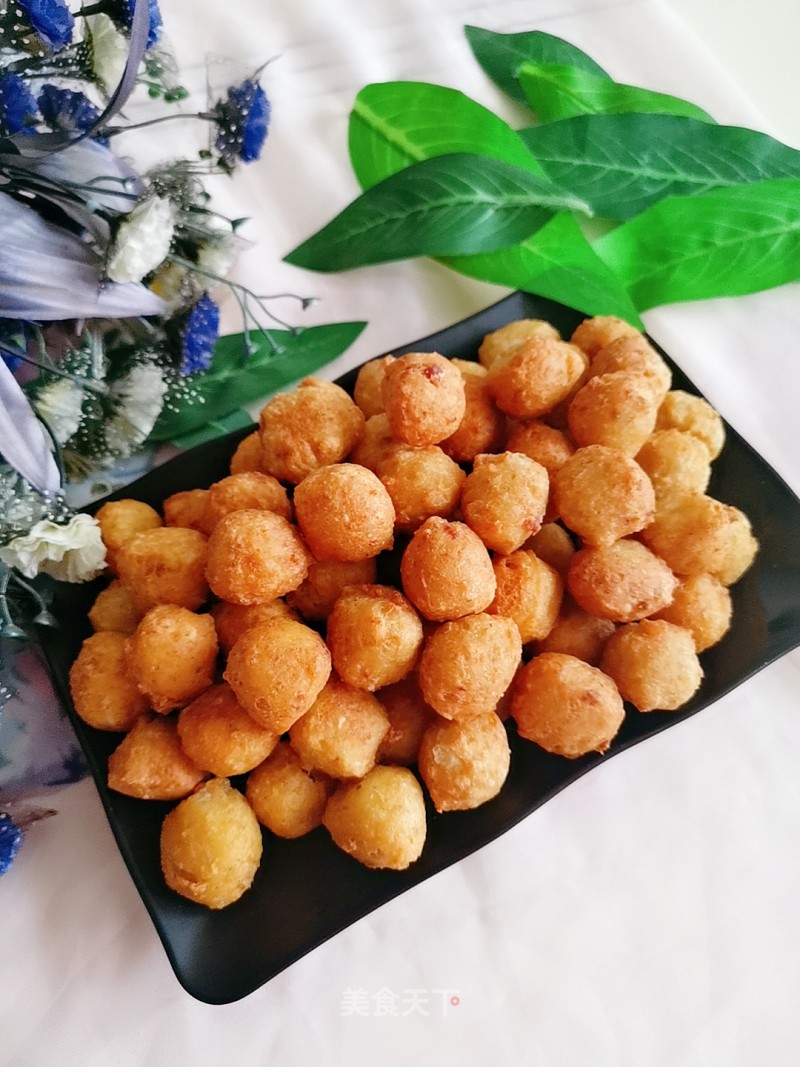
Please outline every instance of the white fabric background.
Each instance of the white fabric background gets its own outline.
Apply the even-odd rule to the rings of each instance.
[[[525,1064],[534,1067],[751,1067],[758,1062],[778,1067],[800,1062],[796,1001],[800,978],[800,856],[800,788],[796,771],[800,732],[796,711],[800,655],[794,652],[691,720],[621,755],[579,781],[501,839],[358,922],[237,1004],[210,1008],[181,991],[116,848],[92,783],[85,781],[56,795],[59,815],[36,826],[0,890],[0,1063],[16,1067],[229,1064]],[[253,217],[246,231],[253,242],[236,275],[257,292],[313,292],[323,299],[306,320],[367,319],[369,326],[352,350],[324,372],[329,378],[370,356],[450,324],[505,294],[426,262],[395,264],[340,275],[316,276],[281,263],[279,259],[357,193],[346,155],[346,119],[356,91],[369,80],[422,79],[452,85],[511,118],[514,114],[471,59],[460,28],[466,22],[506,31],[542,28],[585,48],[616,77],[692,98],[721,120],[760,124],[727,74],[662,2],[403,0],[297,0],[268,8],[258,0],[222,4],[163,0],[164,18],[186,80],[203,87],[206,54],[237,57],[245,71],[276,55],[265,79],[275,110],[264,159],[217,189],[222,212]],[[800,491],[800,438],[796,433],[798,288],[792,286],[756,297],[662,309],[646,316],[650,330],[739,431]],[[429,1016],[344,1016],[343,993],[358,986],[370,993],[424,989],[431,997]],[[443,1014],[437,989],[454,990],[461,1002]],[[240,328],[229,304],[226,329]]]

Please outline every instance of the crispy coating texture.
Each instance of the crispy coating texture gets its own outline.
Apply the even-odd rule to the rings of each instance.
[[[263,847],[260,826],[256,817],[243,795],[231,786],[226,778],[212,778],[193,794],[180,802],[165,818],[160,837],[161,866],[167,885],[180,895],[211,909],[221,909],[238,900],[251,885],[261,861]]]
[[[397,766],[376,766],[360,781],[342,784],[328,801],[323,822],[337,846],[367,867],[404,870],[420,857],[426,838],[426,815],[422,789],[410,769]]]
[[[220,647],[227,653],[246,630],[259,623],[276,616],[297,620],[297,612],[283,600],[278,598],[271,601],[248,605],[242,605],[221,601],[211,607],[210,612],[215,624]]]
[[[249,774],[246,783],[246,797],[259,821],[273,833],[282,838],[293,839],[303,836],[321,824],[330,790],[328,780],[315,777],[303,769],[299,757],[288,742],[281,741],[269,757]]]
[[[475,370],[469,371],[461,369],[465,390],[465,412],[456,430],[441,442],[442,450],[456,462],[471,462],[478,453],[499,452],[503,447],[506,435],[506,417],[497,407],[487,386],[485,369],[479,364],[464,362]]]
[[[672,496],[690,493],[704,493],[708,486],[711,474],[711,462],[708,449],[701,439],[692,434],[673,428],[656,431],[644,442],[635,459],[652,481],[657,502]]]
[[[535,553],[542,560],[563,576],[565,576],[576,550],[570,535],[564,527],[557,522],[549,522],[544,524],[538,532],[525,543],[524,548]]]
[[[224,677],[245,709],[260,725],[277,734],[282,734],[310,708],[327,681],[331,671],[331,656],[326,644],[317,633],[301,623],[281,616],[276,616],[247,629],[236,642],[228,656]]]
[[[570,432],[577,446],[602,445],[616,449],[634,457],[655,428],[659,398],[646,375],[619,371],[592,377],[579,389],[570,402],[567,413]]]
[[[391,763],[409,766],[417,762],[421,739],[425,731],[437,718],[435,712],[426,704],[419,685],[417,674],[413,672],[400,681],[382,689],[378,697],[389,719],[389,728],[379,747],[377,758],[380,763]]]
[[[489,554],[479,537],[465,524],[432,517],[420,526],[405,549],[401,562],[401,577],[405,595],[424,617],[432,621],[444,621],[485,610],[495,597],[496,583]]]
[[[631,703],[641,712],[676,710],[685,704],[699,688],[703,675],[691,631],[664,620],[646,620],[619,627],[607,641],[601,662],[601,669],[615,681],[623,698]]]
[[[347,587],[353,585],[367,585],[375,583],[377,569],[375,557],[364,560],[352,561],[329,560],[315,561],[310,565],[307,577],[297,589],[287,595],[286,602],[306,619],[323,620],[329,616],[338,598]]]
[[[214,623],[210,615],[199,615],[177,605],[158,605],[145,614],[131,640],[129,669],[137,684],[155,711],[163,714],[189,703],[212,684],[215,669],[218,645]]]
[[[341,463],[324,467],[305,478],[295,489],[294,502],[297,522],[310,549],[316,559],[355,561],[371,558],[393,545],[395,512],[390,495],[377,476],[365,468],[353,463]]]
[[[508,437],[507,451],[522,453],[543,466],[551,474],[558,470],[575,451],[575,446],[564,432],[539,420],[530,420],[516,425]]]
[[[220,519],[231,512],[244,509],[262,509],[276,513],[288,521],[292,516],[292,511],[286,490],[274,477],[258,471],[244,471],[219,480],[209,488],[205,502],[202,520],[203,531],[210,535]]]
[[[500,718],[492,711],[464,720],[435,722],[424,734],[420,745],[419,770],[437,812],[474,809],[494,798],[499,792],[507,777],[510,766],[510,752],[506,731]]]
[[[448,519],[456,509],[466,474],[438,445],[415,447],[405,446],[393,451],[379,466],[377,473],[392,501],[395,511],[395,523],[397,530],[410,533],[434,514]]]
[[[641,374],[647,377],[660,401],[671,388],[672,375],[668,365],[642,334],[619,336],[599,350],[592,360],[589,369],[589,377],[618,372]]]
[[[337,779],[361,778],[374,766],[380,744],[389,728],[389,722],[383,707],[375,696],[368,692],[353,687],[332,675],[312,706],[290,729],[290,741],[304,769],[323,773]]]
[[[382,462],[390,456],[396,449],[408,447],[394,437],[386,412],[372,416],[367,419],[363,434],[349,456],[348,461],[362,466],[376,474]]]
[[[555,624],[560,610],[564,592],[564,580],[556,570],[530,550],[521,549],[506,556],[495,557],[493,566],[496,582],[496,595],[487,610],[490,614],[506,617],[513,620],[519,631],[523,644],[545,638]]]
[[[694,435],[707,446],[711,460],[715,459],[721,451],[725,440],[725,429],[721,416],[704,398],[679,390],[671,390],[664,398],[659,408],[656,423],[656,429],[667,429],[674,428]]]
[[[547,470],[540,464],[521,453],[509,451],[495,455],[480,455],[476,457],[472,471],[467,477],[462,488],[461,507],[464,520],[490,550],[507,554],[521,547],[527,539],[541,529],[548,501],[549,481]]]
[[[649,479],[633,458],[618,450],[601,445],[590,445],[580,449],[553,475],[554,501],[559,516],[567,527],[590,545],[604,545],[643,529],[652,521],[655,511],[655,494]]]
[[[595,666],[599,665],[606,641],[616,628],[615,622],[590,614],[579,607],[573,606],[561,615],[546,638],[537,645],[537,652],[556,652],[573,656]]]
[[[637,338],[641,337],[640,331],[626,321],[614,316],[595,316],[583,320],[574,331],[570,339],[572,343],[581,348],[590,358],[594,358],[602,349],[620,337],[628,337]]]
[[[259,429],[262,451],[262,469],[281,481],[297,484],[310,473],[329,464],[340,462],[350,453],[363,433],[365,421],[363,413],[345,391],[338,385],[308,377],[293,391],[273,396],[259,413]]]
[[[567,579],[569,591],[579,606],[591,614],[617,622],[626,623],[644,618],[666,607],[672,600],[678,581],[665,562],[639,541],[622,539],[610,545],[584,548],[577,552],[571,563]]]
[[[149,710],[149,703],[138,687],[128,668],[130,641],[125,635],[111,631],[101,631],[85,639],[69,673],[70,692],[75,712],[83,721],[100,730],[122,731],[130,729],[138,718]]]
[[[273,600],[297,588],[306,577],[311,560],[311,556],[298,530],[284,518],[270,511],[245,509],[229,513],[220,520],[208,541],[206,572],[208,585],[220,599],[239,604],[255,604]]]
[[[158,604],[175,604],[194,611],[207,600],[209,590],[205,575],[207,538],[197,530],[180,527],[160,527],[138,533],[119,549],[117,560],[120,577],[129,590],[136,607],[143,612]]]
[[[191,794],[206,776],[182,748],[174,719],[147,716],[138,719],[108,759],[108,788],[138,799],[167,801],[180,799]]]
[[[691,632],[698,653],[718,643],[729,630],[732,619],[732,601],[729,589],[709,574],[698,574],[681,579],[669,605],[655,614],[654,618],[663,619],[685,628]]]
[[[108,501],[97,512],[95,517],[100,527],[101,536],[106,548],[106,564],[113,574],[118,574],[118,554],[121,547],[132,539],[136,534],[163,526],[163,520],[155,509],[142,501],[130,499]]]
[[[545,337],[537,337],[521,345],[508,359],[497,361],[491,366],[487,380],[489,389],[501,411],[516,419],[535,419],[547,413],[568,396],[586,370],[587,359],[580,349],[568,343]]]
[[[197,530],[203,532],[203,515],[208,494],[208,489],[198,488],[175,493],[164,500],[162,507],[165,526],[182,527]]]
[[[423,639],[423,626],[418,614],[407,598],[393,587],[379,584],[349,585],[336,602],[328,618],[327,637],[334,669],[343,680],[355,688],[373,691],[399,681],[415,667]]]
[[[496,363],[501,362],[513,355],[525,342],[541,338],[556,341],[562,340],[558,331],[550,322],[539,319],[520,319],[507,324],[486,335],[479,346],[478,355],[481,365],[488,369]]]
[[[408,353],[395,360],[386,369],[382,390],[384,408],[394,436],[402,442],[414,446],[436,444],[448,437],[458,429],[466,410],[465,386],[462,375],[446,358],[435,352]]]
[[[142,614],[135,605],[128,589],[120,580],[115,579],[98,594],[88,614],[89,619],[95,631],[112,631],[128,635],[134,632]]]
[[[511,682],[521,661],[522,643],[515,621],[504,616],[479,613],[443,623],[426,638],[419,665],[418,678],[424,700],[445,719],[464,719],[494,711]]]
[[[260,764],[274,749],[279,739],[279,735],[262,727],[241,706],[229,685],[222,683],[212,686],[179,712],[177,723],[177,731],[183,749],[197,767],[219,777],[244,774]]]
[[[259,432],[255,430],[240,441],[233,454],[230,463],[230,474],[236,474],[249,471],[262,471],[262,448]]]
[[[511,699],[511,714],[516,721],[520,735],[538,744],[547,751],[572,759],[594,751],[604,753],[617,733],[624,719],[623,701],[615,683],[606,673],[573,656],[547,651],[535,657],[522,668],[515,679]]]
[[[386,369],[394,360],[393,355],[386,355],[369,361],[361,366],[358,372],[354,386],[353,399],[364,415],[367,420],[374,415],[384,412],[384,406],[382,392]]]

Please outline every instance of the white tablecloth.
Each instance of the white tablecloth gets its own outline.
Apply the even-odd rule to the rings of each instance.
[[[796,1001],[800,980],[800,789],[798,785],[800,653],[791,653],[691,720],[636,747],[583,778],[492,845],[408,892],[337,936],[242,1001],[219,1008],[201,1004],[181,990],[113,841],[92,782],[85,781],[46,798],[60,813],[33,828],[11,872],[0,883],[0,1063],[16,1067],[235,1064],[534,1065],[538,1067],[776,1067],[800,1062]],[[203,87],[207,56],[235,56],[246,72],[274,56],[265,78],[275,117],[263,159],[232,180],[216,182],[220,211],[253,217],[246,230],[254,245],[238,265],[238,278],[259,293],[293,291],[322,298],[303,321],[366,319],[370,325],[348,353],[324,372],[330,378],[369,356],[447,325],[505,295],[424,260],[319,277],[281,263],[284,254],[345,205],[358,191],[345,153],[347,117],[355,92],[370,80],[419,79],[455,86],[510,118],[515,114],[473,61],[461,31],[465,22],[502,31],[541,28],[583,47],[617,78],[692,98],[723,121],[762,125],[730,78],[665,4],[651,0],[610,3],[599,0],[338,0],[293,0],[269,6],[259,1],[161,0],[165,23],[187,83]],[[737,429],[800,491],[800,439],[796,423],[800,290],[792,285],[760,296],[662,309],[646,315],[649,329]],[[381,1014],[378,1005],[392,993],[400,1014]],[[234,305],[228,304],[225,328],[239,330]],[[291,317],[299,313],[288,303],[275,306]]]

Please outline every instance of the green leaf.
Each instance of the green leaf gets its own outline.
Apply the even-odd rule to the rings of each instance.
[[[522,131],[522,137],[555,183],[587,201],[598,216],[620,220],[631,218],[667,196],[700,194],[718,187],[782,177],[800,177],[800,153],[765,134],[744,128],[718,125],[670,115],[625,114],[579,115]]]
[[[609,267],[596,255],[573,216],[562,213],[557,215],[533,236],[521,244],[499,252],[478,256],[453,257],[440,260],[443,264],[468,276],[541,295],[576,308],[588,315],[616,315],[641,328],[642,324],[628,293]]]
[[[257,400],[310,374],[339,355],[354,342],[366,324],[362,322],[341,322],[291,331],[279,330],[250,334],[252,353],[245,363],[240,362],[246,341],[242,334],[229,335],[219,341],[217,351],[222,350],[220,362],[212,361],[212,369],[191,379],[192,403],[178,402],[164,408],[151,435],[152,440],[174,440],[210,422],[223,418],[244,405]],[[240,358],[235,364],[231,358],[237,352]]]
[[[519,82],[518,71],[525,62],[565,64],[601,77],[606,76],[602,68],[584,52],[560,38],[540,31],[503,34],[471,26],[464,26],[467,40],[477,61],[490,78],[508,95],[522,103],[529,103]]]
[[[538,63],[527,62],[520,67],[519,80],[526,97],[542,123],[583,114],[640,112],[681,115],[712,123],[712,117],[695,105],[676,97],[613,81],[566,64]]]
[[[414,163],[431,157],[463,152],[492,157],[541,174],[541,170],[516,131],[494,113],[455,89],[419,82],[389,82],[368,85],[358,93],[351,113],[349,127],[349,150],[353,169],[360,184],[365,189]]]
[[[239,429],[252,425],[252,419],[248,412],[241,409],[237,409],[229,414],[204,424],[196,430],[174,438],[171,442],[174,446],[184,451],[210,440],[220,437]]]
[[[291,264],[323,271],[334,271],[410,257],[469,254],[496,250],[519,243],[548,221],[551,209],[585,209],[582,201],[565,195],[547,180],[518,167],[489,158],[461,153],[424,160],[400,171],[367,190],[324,227],[284,258]]]
[[[639,310],[670,303],[752,293],[800,279],[800,179],[773,179],[752,184],[718,189],[693,197],[677,197],[664,200],[607,234],[594,245],[597,252],[628,287]]]

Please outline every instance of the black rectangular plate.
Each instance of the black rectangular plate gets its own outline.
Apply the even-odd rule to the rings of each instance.
[[[699,692],[680,712],[640,714],[629,708],[622,730],[606,756],[591,755],[572,761],[548,754],[532,743],[519,740],[509,724],[512,758],[510,775],[499,797],[474,811],[439,815],[429,808],[428,838],[421,858],[406,872],[367,870],[334,846],[322,827],[301,840],[283,841],[265,832],[264,860],[251,889],[235,905],[213,912],[177,896],[164,885],[159,862],[159,832],[169,804],[137,801],[107,790],[105,763],[120,737],[92,730],[76,718],[69,699],[68,670],[90,628],[86,615],[102,583],[58,586],[54,610],[63,626],[41,636],[60,696],[71,716],[120,849],[181,985],[194,997],[208,1003],[230,1003],[250,993],[312,949],[384,903],[497,838],[576,779],[615,754],[690,717],[800,643],[800,502],[774,471],[728,426],[727,443],[715,466],[709,493],[742,509],[750,518],[761,546],[755,565],[733,589],[733,626],[722,642],[701,656],[706,677]],[[512,320],[529,317],[547,318],[568,337],[583,315],[532,295],[518,293],[443,331],[392,351],[435,350],[447,356],[473,359],[482,336]],[[157,507],[171,493],[208,484],[228,474],[231,453],[248,429],[192,449],[113,495],[139,498]],[[674,365],[674,387],[698,392]],[[339,380],[352,390],[356,369]]]

